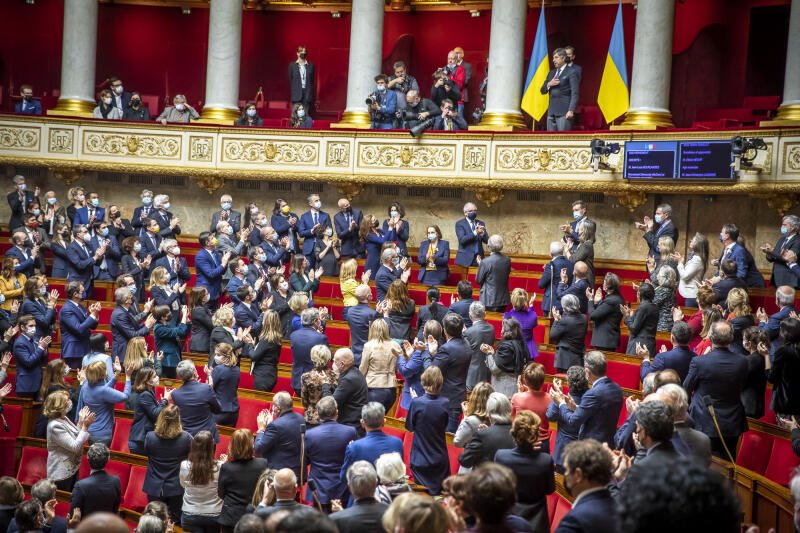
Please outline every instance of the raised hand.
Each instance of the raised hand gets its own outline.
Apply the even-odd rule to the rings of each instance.
[[[10,341],[10,340],[16,336],[20,329],[20,325],[15,325],[5,331],[3,337],[6,342]]]
[[[402,345],[404,354],[407,356],[405,357],[410,357],[413,353],[414,348],[410,342],[406,339],[407,340],[404,340]]]
[[[551,312],[553,320],[557,322],[561,319],[561,315],[560,311],[556,308],[555,307],[551,307]]]
[[[672,310],[672,317],[674,322],[683,321],[684,317],[684,315],[682,311],[679,307],[673,307]]]
[[[113,364],[113,369],[115,374],[118,374],[122,372],[122,366],[120,361],[118,357],[115,357]]]
[[[365,271],[364,271],[361,277],[361,283],[367,285],[369,284],[370,277],[371,275],[371,270],[367,270]]]
[[[765,308],[759,307],[756,312],[756,317],[759,322],[767,322],[769,318],[767,314],[764,309]]]
[[[490,355],[494,354],[495,352],[494,348],[490,344],[484,343],[482,344],[481,344],[479,348],[481,352],[485,354]]]
[[[53,305],[54,305],[58,302],[59,294],[58,290],[54,289],[49,292],[48,297],[48,305],[52,304]]]
[[[152,329],[156,322],[156,321],[155,317],[151,314],[149,314],[146,318],[144,324],[148,329]]]
[[[68,525],[68,529],[76,529],[80,523],[81,519],[81,514],[80,507],[75,507],[72,512],[72,513],[67,515]],[[163,121],[165,125],[167,121]]]
[[[0,402],[1,404],[7,395],[12,391],[12,387],[11,383],[7,383],[1,388],[0,389]]]
[[[428,351],[431,356],[435,355],[438,349],[438,343],[436,339],[431,335],[429,335],[426,340]]]
[[[8,367],[11,361],[12,357],[12,352],[8,351],[3,354],[2,361],[0,361],[0,366],[2,366],[4,370]]]
[[[649,350],[647,347],[640,343],[636,343],[636,355],[641,357],[646,360],[649,360],[650,355]]]
[[[53,339],[49,336],[45,336],[39,340],[38,344],[40,348],[45,349],[51,344],[52,340]]]

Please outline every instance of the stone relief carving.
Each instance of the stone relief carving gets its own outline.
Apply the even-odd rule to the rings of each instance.
[[[20,150],[29,150],[34,151],[39,149],[40,128],[12,127],[2,127],[0,130],[0,148]]]
[[[497,155],[495,165],[495,169],[499,171],[588,171],[591,159],[591,151],[587,148],[534,148],[519,146],[504,147],[497,147]]]
[[[359,155],[359,166],[370,168],[409,168],[432,169],[454,169],[455,157],[455,146],[442,146],[432,145],[418,146],[371,144],[361,144]]]
[[[319,142],[310,143],[271,141],[259,141],[240,139],[223,139],[223,160],[228,161],[251,163],[268,163],[314,165],[318,164]]]
[[[131,134],[127,135],[87,131],[84,135],[84,151],[89,154],[162,159],[178,159],[180,152],[182,139],[178,136],[145,135]]]

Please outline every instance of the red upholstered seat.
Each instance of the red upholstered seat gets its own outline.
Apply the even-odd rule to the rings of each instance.
[[[403,439],[404,461],[408,464],[410,464],[410,454],[414,436],[413,432],[406,432],[406,433]]]
[[[257,431],[257,417],[260,412],[269,407],[269,403],[252,399],[244,398],[239,398],[239,403],[240,407],[239,416],[237,423],[237,428],[247,428],[255,432]]]
[[[46,467],[47,457],[47,449],[23,446],[23,448],[18,471],[16,477],[21,484],[32,485],[38,481],[47,477]]]
[[[569,512],[571,508],[571,504],[567,500],[560,496],[558,496],[553,516],[551,523],[551,531],[555,531],[563,517]]]
[[[330,324],[326,327],[325,334],[328,338],[329,344],[339,346],[350,346],[350,333],[349,328],[346,324],[342,325],[336,325]]]
[[[221,454],[228,454],[228,450],[231,438],[230,436],[226,435],[220,434],[220,442],[216,444],[215,453],[215,457],[219,458]]]
[[[607,360],[607,374],[621,387],[635,390],[639,389],[640,377],[640,370],[639,366],[614,360]]]
[[[21,406],[7,404],[3,406],[3,413],[8,428],[8,432],[0,432],[0,475],[4,475],[13,476],[15,472],[15,453],[16,437],[20,435],[23,411]]]
[[[451,475],[456,475],[460,467],[460,464],[458,458],[463,449],[457,447],[451,444],[448,444],[447,447],[450,465]]]
[[[237,386],[241,389],[248,389],[252,390],[254,387],[254,379],[251,373],[243,372],[240,375],[239,386]]]
[[[546,499],[548,514],[548,523],[552,523],[555,513],[557,502],[559,498],[557,492],[552,493],[547,495]]]
[[[291,385],[291,378],[284,376],[279,376],[274,387],[272,392],[276,393],[284,391],[289,393],[290,395],[294,395],[294,390]]]
[[[117,476],[120,480],[122,493],[124,494],[127,488],[131,472],[132,465],[117,461],[109,460],[105,468],[108,474]],[[79,470],[79,479],[82,479],[90,475],[91,471],[87,458],[83,455]]]
[[[290,364],[294,361],[293,360],[291,349],[289,346],[282,346],[279,358],[279,363]]]
[[[112,450],[126,453],[130,453],[128,443],[130,431],[133,420],[125,418],[116,418],[115,421],[110,448]]]
[[[132,466],[127,487],[123,493],[123,497],[121,507],[132,510],[141,514],[148,502],[148,497],[142,490],[146,474],[146,467],[140,466]]]
[[[788,486],[790,480],[794,471],[800,464],[800,458],[792,451],[791,440],[779,437],[774,437],[772,449],[769,455],[764,476],[773,481],[781,485]]]
[[[765,433],[754,431],[748,431],[743,434],[741,443],[736,460],[737,465],[764,476],[770,456],[770,452],[773,445],[773,437]]]

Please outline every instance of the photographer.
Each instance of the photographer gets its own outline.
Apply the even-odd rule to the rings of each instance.
[[[431,92],[431,100],[438,106],[442,105],[443,100],[448,99],[453,102],[457,102],[461,99],[461,95],[459,87],[454,81],[450,80],[447,73],[444,69],[440,68],[433,75],[434,83]]]
[[[393,129],[394,125],[397,98],[395,92],[387,89],[387,76],[383,74],[379,74],[374,78],[376,85],[376,91],[371,94],[366,100],[367,105],[371,116],[371,129]]]
[[[465,119],[459,115],[453,103],[450,99],[444,99],[441,104],[441,110],[440,115],[435,118],[432,130],[439,130],[450,131],[463,130],[467,130],[467,125]]]
[[[406,105],[404,112],[401,115],[403,129],[410,129],[431,118],[438,117],[441,113],[440,109],[430,100],[420,97],[417,90],[409,90],[404,98]]]
[[[406,66],[403,61],[398,61],[393,64],[394,75],[389,77],[387,85],[388,89],[394,92],[396,96],[399,123],[402,123],[402,112],[406,106],[406,95],[412,90],[418,92],[419,88],[417,80],[412,76],[407,73]]]

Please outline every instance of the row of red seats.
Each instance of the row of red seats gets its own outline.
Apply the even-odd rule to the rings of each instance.
[[[743,434],[740,447],[735,460],[737,465],[752,471],[769,479],[781,485],[787,486],[795,470],[800,464],[800,458],[793,452],[791,440],[755,430],[750,430]]]

